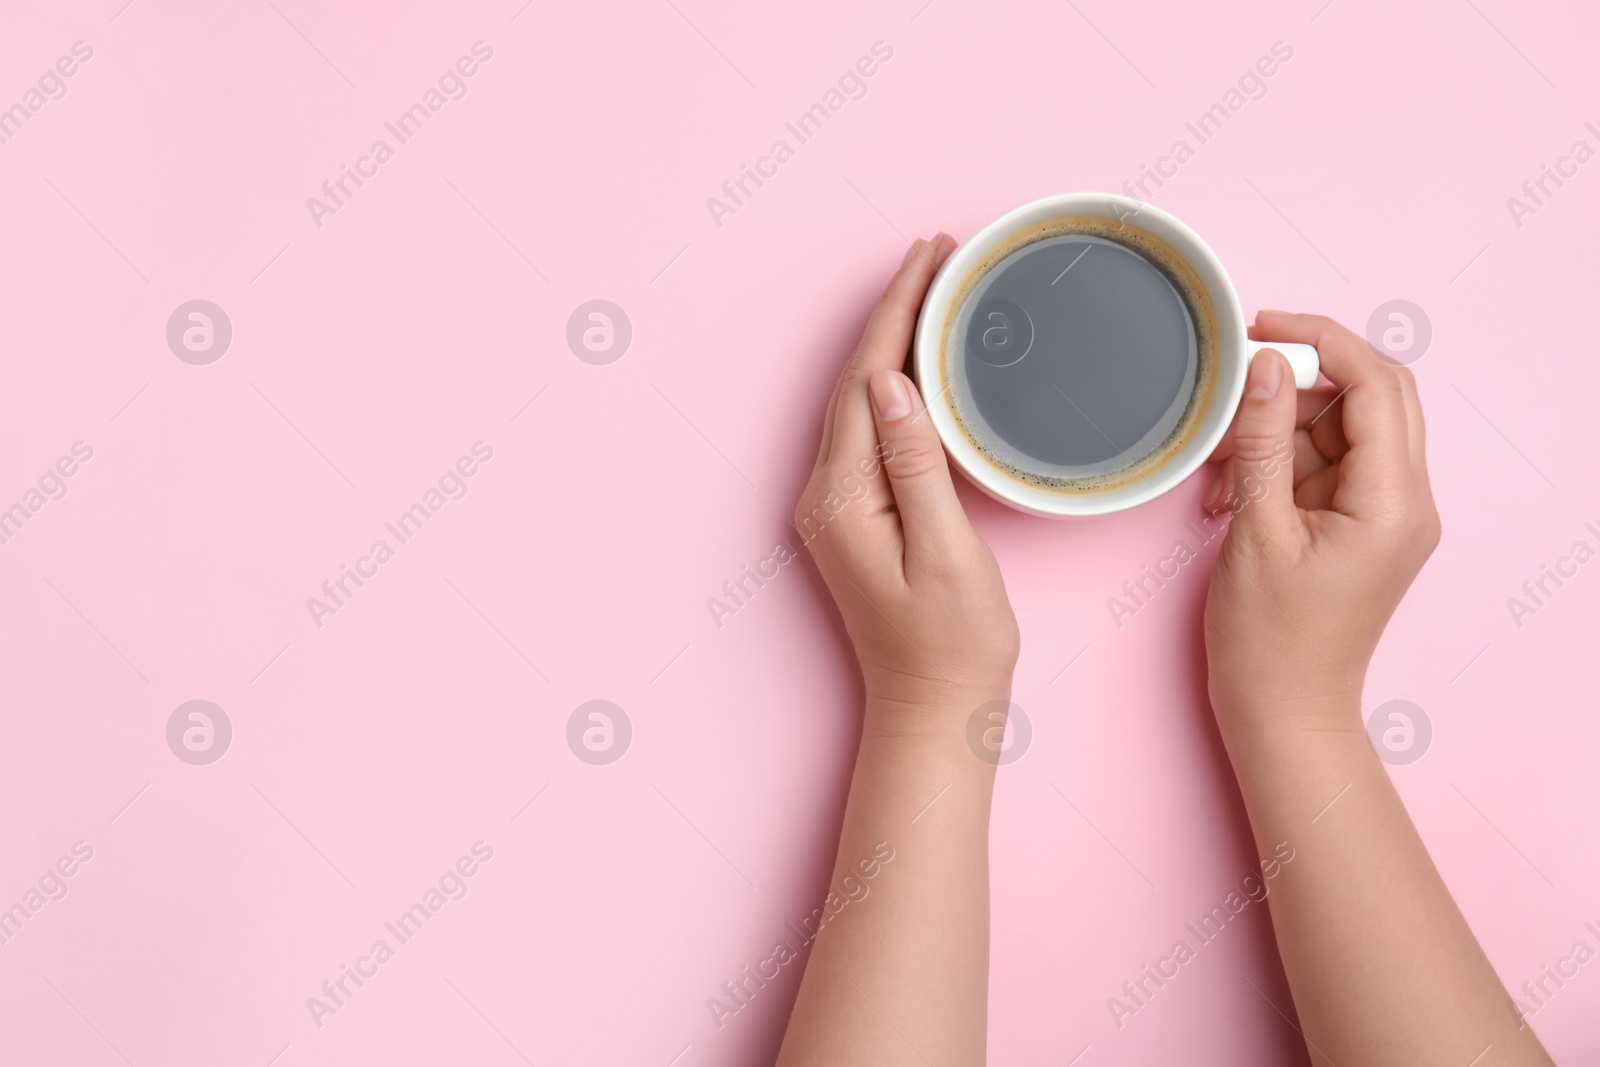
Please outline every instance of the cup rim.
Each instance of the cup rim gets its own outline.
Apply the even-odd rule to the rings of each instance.
[[[1204,464],[1224,435],[1243,393],[1246,365],[1243,357],[1246,333],[1242,305],[1222,262],[1197,232],[1176,217],[1150,203],[1119,194],[1088,191],[1054,194],[1025,203],[989,222],[956,248],[937,272],[921,308],[914,336],[913,363],[925,406],[949,456],[973,484],[1002,503],[1034,515],[1056,518],[1088,517],[1116,513],[1148,503],[1179,485]],[[1031,225],[1065,215],[1088,215],[1132,221],[1174,247],[1199,273],[1210,294],[1219,323],[1219,374],[1213,401],[1193,439],[1167,464],[1140,480],[1113,489],[1080,493],[1054,492],[1030,485],[988,463],[956,423],[950,400],[937,390],[940,337],[954,294],[968,271],[996,245]],[[1214,417],[1223,410],[1227,418]]]

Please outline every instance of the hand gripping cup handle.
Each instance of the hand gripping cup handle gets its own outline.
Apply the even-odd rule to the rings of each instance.
[[[1248,358],[1253,361],[1257,354],[1264,349],[1273,349],[1283,354],[1291,366],[1296,388],[1304,391],[1315,385],[1320,371],[1320,361],[1318,352],[1313,346],[1305,344],[1256,341],[1247,341]]]

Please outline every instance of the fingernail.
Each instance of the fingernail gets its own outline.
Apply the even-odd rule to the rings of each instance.
[[[1252,359],[1248,380],[1247,397],[1254,399],[1270,398],[1278,394],[1282,381],[1282,358],[1275,353],[1269,357],[1268,350],[1259,351]]]
[[[1214,511],[1213,507],[1217,496],[1221,487],[1221,482],[1219,478],[1208,490],[1202,502],[1202,510],[1208,512]]]
[[[902,267],[910,264],[915,256],[920,255],[925,243],[923,239],[918,238],[911,245],[902,261]]]
[[[870,392],[881,419],[887,422],[892,422],[906,417],[911,411],[911,402],[907,390],[907,383],[904,377],[896,372],[885,370],[874,375],[870,382]]]

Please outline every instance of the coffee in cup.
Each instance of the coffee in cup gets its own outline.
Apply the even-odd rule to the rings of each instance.
[[[1226,430],[1243,390],[1249,352],[1265,346],[1247,340],[1239,301],[1221,265],[1199,237],[1175,219],[1147,204],[1102,194],[1068,194],[1025,206],[986,227],[946,260],[925,301],[916,336],[916,371],[935,424],[957,464],[986,492],[1025,510],[1051,515],[1097,514],[1133,506],[1168,490],[1204,461]],[[1317,353],[1307,345],[1270,345],[1289,357],[1301,388],[1315,382]]]

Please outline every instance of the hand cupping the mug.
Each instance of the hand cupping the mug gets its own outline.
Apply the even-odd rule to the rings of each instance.
[[[1224,461],[1222,474],[1206,503],[1211,510],[1225,506],[1236,513],[1214,575],[1205,611],[1212,704],[1220,717],[1254,726],[1301,725],[1359,730],[1361,686],[1370,657],[1390,616],[1440,538],[1440,523],[1431,495],[1425,456],[1423,420],[1414,379],[1408,369],[1384,362],[1365,340],[1326,317],[1262,311],[1250,333],[1253,339],[1315,344],[1331,386],[1296,394],[1286,360],[1269,349],[1255,358],[1236,421],[1216,456]]]
[[[970,526],[954,490],[944,451],[916,388],[902,373],[918,311],[936,268],[955,247],[954,239],[942,234],[931,242],[916,241],[872,314],[860,344],[841,375],[828,406],[816,466],[795,510],[795,528],[810,550],[842,614],[863,671],[870,705],[905,706],[913,712],[936,704],[969,711],[974,701],[1006,695],[1019,647],[1018,630],[994,556]]]

